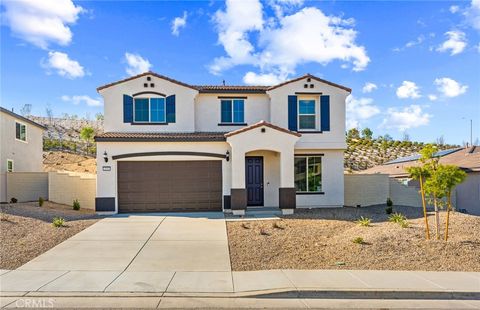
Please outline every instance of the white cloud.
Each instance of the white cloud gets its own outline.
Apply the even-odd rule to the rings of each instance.
[[[398,52],[402,51],[408,48],[414,47],[414,46],[422,44],[425,40],[425,36],[424,35],[420,35],[414,40],[408,42],[402,47],[397,47],[393,49],[393,51]]]
[[[364,93],[369,93],[378,88],[376,84],[370,82],[366,82],[362,89],[363,94]]]
[[[421,107],[417,105],[411,105],[402,109],[394,108],[389,108],[381,126],[387,128],[396,129],[400,131],[404,131],[411,128],[415,128],[421,126],[426,125],[429,123],[431,116],[430,114],[423,112]]]
[[[278,84],[286,80],[272,73],[266,74],[259,74],[249,71],[251,72],[247,72],[243,78],[243,82],[248,85],[264,85],[269,86]]]
[[[125,54],[125,58],[127,65],[126,70],[127,74],[131,75],[135,75],[143,73],[149,71],[152,66],[150,62],[146,59],[145,59],[138,54],[134,54],[126,52]]]
[[[396,93],[397,97],[404,99],[409,98],[415,99],[421,97],[419,90],[419,88],[414,82],[408,81],[403,81],[402,86],[398,87]]]
[[[456,30],[452,30],[445,33],[445,35],[449,38],[439,46],[436,50],[441,52],[445,52],[450,51],[450,55],[455,55],[460,53],[464,50],[467,45],[467,42],[466,37],[464,32]]]
[[[450,78],[444,77],[443,78],[439,78],[435,79],[434,84],[438,86],[437,87],[438,91],[442,93],[444,96],[449,97],[455,97],[460,95],[466,92],[468,88],[468,86],[467,85],[463,85],[456,81]]]
[[[290,15],[283,15],[269,18],[265,21],[262,4],[256,0],[239,1],[227,0],[225,11],[221,10],[217,11],[214,19],[218,33],[218,41],[224,48],[226,56],[215,58],[213,63],[210,67],[210,71],[216,74],[237,65],[252,65],[260,69],[261,75],[268,74],[273,74],[282,80],[295,73],[296,66],[313,61],[325,65],[335,60],[352,63],[354,71],[361,71],[367,66],[370,60],[366,53],[365,48],[355,43],[357,33],[353,28],[354,20],[332,16],[326,16],[319,8],[308,7]],[[258,40],[254,41],[252,37],[253,34]]]
[[[480,31],[480,0],[472,0],[471,3],[470,7],[467,8],[463,13],[466,19],[466,20],[470,26],[479,31]]]
[[[96,97],[98,98],[91,98],[90,96],[84,95],[77,95],[71,96],[63,95],[61,98],[63,101],[72,103],[76,105],[83,103],[89,106],[96,107],[101,106],[103,103],[101,99],[102,98]]]
[[[66,46],[72,41],[72,33],[69,26],[75,23],[80,13],[84,11],[81,6],[77,6],[70,0],[7,0],[2,2],[6,10],[2,14],[2,18],[10,28],[13,34],[18,37],[43,49],[47,49],[50,42]]]
[[[172,22],[172,34],[179,37],[180,29],[185,27],[187,22],[187,13],[185,10],[182,17],[175,17],[175,18]]]
[[[437,96],[433,94],[429,94],[428,97],[429,100],[431,101],[435,101],[439,98]]]
[[[451,7],[450,5],[449,11],[453,14],[457,13],[457,11],[458,13],[460,9],[458,5],[452,5]]]
[[[48,60],[41,65],[48,70],[52,70],[56,71],[58,75],[71,79],[83,77],[85,74],[84,68],[80,64],[78,61],[70,59],[68,55],[65,53],[54,51],[50,51],[48,54]]]
[[[356,128],[360,126],[362,121],[367,120],[376,115],[380,113],[380,109],[373,104],[373,99],[369,98],[356,98],[352,95],[349,95],[346,100],[346,123],[347,129]]]

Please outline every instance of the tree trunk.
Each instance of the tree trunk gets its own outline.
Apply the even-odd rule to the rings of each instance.
[[[426,205],[424,188],[423,187],[423,178],[424,177],[420,176],[420,187],[422,203],[424,215],[425,224],[426,234],[426,239],[428,240],[430,239],[430,235],[428,218]]]
[[[449,223],[449,216],[451,208],[451,192],[449,191],[447,195],[448,199],[447,210],[446,222],[445,235],[445,241],[449,240],[448,239]]]
[[[436,195],[434,193],[433,198],[434,202],[435,218],[435,225],[436,239],[438,240],[440,239],[439,224],[439,212],[438,208]]]

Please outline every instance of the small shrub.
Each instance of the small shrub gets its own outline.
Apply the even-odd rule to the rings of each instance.
[[[14,197],[12,197],[10,201],[10,203],[17,203],[18,201],[19,200]]]
[[[357,237],[353,239],[352,242],[356,244],[363,244],[365,243],[363,238],[361,237]]]
[[[366,217],[361,216],[360,219],[357,220],[356,223],[361,226],[368,227],[369,227],[371,223],[371,219]]]
[[[399,223],[402,228],[408,228],[409,226],[409,225],[408,221],[405,220]]]
[[[43,197],[39,197],[38,201],[39,207],[42,207],[44,203],[44,201],[45,201]]]
[[[403,222],[407,220],[405,216],[403,214],[399,213],[395,213],[391,215],[390,215],[388,219],[389,221],[393,223],[397,223],[401,224]]]
[[[393,206],[393,200],[392,202],[391,198],[387,198],[386,204],[388,204],[386,205],[390,207]]]
[[[55,217],[54,219],[53,217],[52,225],[55,227],[60,227],[64,226],[65,220],[63,218],[59,217]]]
[[[79,199],[75,199],[73,202],[73,210],[78,210],[76,211],[80,210],[80,204],[78,200]]]
[[[386,214],[387,214],[389,215],[393,213],[393,208],[392,206],[388,206],[388,208],[387,206],[385,210]]]

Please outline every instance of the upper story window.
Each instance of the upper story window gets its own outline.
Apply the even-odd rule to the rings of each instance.
[[[226,124],[244,124],[244,99],[221,99],[221,123]]]
[[[134,98],[134,122],[143,123],[165,123],[166,119],[165,98],[161,97],[154,98]]]
[[[15,123],[16,129],[16,139],[22,141],[26,142],[27,135],[26,126],[27,125],[17,122]]]
[[[316,100],[312,98],[306,99],[298,99],[298,130],[316,130],[318,121],[317,120],[317,114]]]

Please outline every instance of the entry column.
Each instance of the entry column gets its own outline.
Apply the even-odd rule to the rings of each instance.
[[[296,192],[294,180],[294,151],[293,147],[282,151],[280,154],[280,176],[279,199],[279,206],[283,214],[293,214],[293,211],[296,207]]]
[[[245,152],[232,147],[232,156],[231,175],[232,179],[231,196],[231,205],[232,211],[234,215],[244,215],[247,205],[247,196],[245,184]]]

